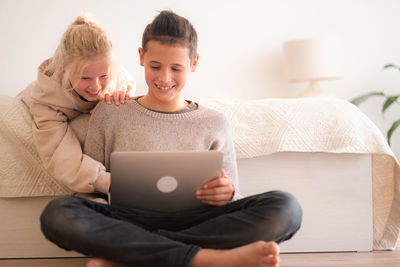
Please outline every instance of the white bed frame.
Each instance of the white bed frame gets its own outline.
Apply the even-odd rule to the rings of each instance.
[[[247,195],[278,189],[290,192],[297,198],[303,209],[303,220],[302,227],[291,240],[282,243],[281,252],[322,252],[345,251],[371,251],[373,246],[372,180],[371,169],[371,156],[366,154],[301,153],[295,152],[285,152],[252,159],[242,159],[238,161],[241,193]]]
[[[371,155],[361,154],[303,153],[297,152],[281,152],[271,155],[249,159],[238,159],[241,193],[245,196],[262,192],[279,189],[290,192],[296,196],[303,208],[303,224],[298,233],[290,240],[281,244],[281,252],[315,252],[338,251],[371,251],[373,245]],[[0,198],[0,208],[2,219],[0,223],[0,258],[75,257],[83,256],[77,253],[65,251],[45,240],[40,231],[39,218],[41,211],[52,197],[38,197],[36,198],[18,198],[12,199]]]

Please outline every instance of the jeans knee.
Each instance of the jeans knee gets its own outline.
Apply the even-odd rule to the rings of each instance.
[[[296,230],[300,228],[302,220],[302,214],[303,214],[301,206],[297,199],[291,194],[290,193],[281,191],[282,197],[284,199],[284,203],[282,209],[282,211],[285,215],[288,221],[292,228],[296,229]]]
[[[285,226],[290,231],[296,232],[300,227],[302,220],[302,209],[299,203],[295,197],[291,194],[287,192],[277,190],[279,191],[273,191],[265,193],[263,197],[265,197],[266,201],[268,202],[267,207],[274,210],[273,214],[276,220],[280,222],[281,226]]]
[[[74,213],[73,208],[75,202],[79,201],[75,197],[69,196],[61,196],[49,202],[43,211],[40,217],[41,230],[46,237],[53,235],[60,231],[64,232],[68,232],[72,226],[73,228],[71,219],[74,217]]]

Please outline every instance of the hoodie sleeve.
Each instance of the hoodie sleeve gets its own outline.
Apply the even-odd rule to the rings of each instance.
[[[57,180],[64,184],[73,191],[85,193],[90,193],[95,191],[107,193],[110,185],[110,174],[106,172],[104,165],[88,156],[83,154],[81,146],[77,137],[72,129],[69,125],[67,116],[61,111],[54,109],[50,106],[33,102],[30,106],[30,111],[33,116],[33,120],[32,129],[34,142],[45,169]]]

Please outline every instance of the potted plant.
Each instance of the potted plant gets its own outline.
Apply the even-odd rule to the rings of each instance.
[[[390,106],[391,106],[396,103],[396,104],[400,105],[399,99],[400,95],[399,94],[395,95],[386,95],[384,92],[380,91],[374,91],[362,95],[351,100],[350,102],[357,106],[359,105],[368,99],[372,97],[382,97],[386,100],[383,103],[381,111],[383,116],[385,112]],[[387,139],[389,146],[391,143],[391,138],[395,130],[399,127],[400,123],[400,118],[393,122],[390,128],[387,132]],[[388,64],[383,67],[384,71],[385,70],[389,68],[394,68],[400,71],[400,67],[396,65],[392,64]]]

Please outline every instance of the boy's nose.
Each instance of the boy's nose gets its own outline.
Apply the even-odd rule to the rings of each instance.
[[[166,83],[171,81],[171,76],[172,78],[170,71],[166,70],[164,70],[161,74],[160,80],[163,82],[167,82]]]

